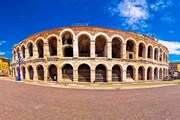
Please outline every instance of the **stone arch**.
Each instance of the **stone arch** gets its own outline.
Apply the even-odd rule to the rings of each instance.
[[[140,42],[138,48],[138,57],[140,57],[145,58],[146,56],[146,46],[144,42]]]
[[[128,59],[134,59],[135,58],[136,48],[136,42],[132,39],[128,39],[126,42],[126,54]]]
[[[64,66],[63,64],[62,71],[62,79],[65,80],[69,80],[73,81],[73,67],[69,64],[65,64]]]
[[[159,79],[161,79],[162,81],[163,77],[163,72],[161,67],[159,70]]]
[[[158,60],[158,57],[159,53],[158,48],[155,48],[154,51],[154,60]]]
[[[57,56],[57,39],[58,41],[57,37],[53,36],[52,36],[48,38],[48,43],[50,56]]]
[[[153,71],[152,67],[148,67],[147,72],[147,80],[153,80],[152,74],[153,75],[152,73]]]
[[[100,35],[96,37],[95,42],[95,53],[96,57],[107,57],[107,40],[105,36]]]
[[[44,80],[44,67],[40,64],[41,65],[37,65],[37,70],[38,80]]]
[[[90,57],[90,44],[91,40],[89,36],[85,34],[83,34],[79,36],[78,39],[78,45],[79,53],[79,57]]]
[[[123,44],[121,39],[117,37],[116,37],[112,39],[112,58],[122,58]]]
[[[29,57],[32,57],[33,55],[33,43],[31,42],[29,42],[28,41],[27,46]]]
[[[148,47],[147,54],[147,58],[153,59],[153,49],[152,45],[149,45]]]
[[[24,66],[22,66],[21,69],[22,75],[22,79],[26,79],[26,70]]]
[[[72,45],[73,43],[73,34],[69,31],[64,31],[61,36],[63,46],[64,45]]]
[[[81,64],[78,69],[78,81],[81,82],[90,82],[91,79],[90,74],[91,76],[91,71],[89,65],[85,64]]]
[[[158,74],[158,68],[156,66],[154,69],[154,80],[158,80],[159,79]]]
[[[141,65],[138,69],[138,80],[145,80],[145,68],[142,66]]]
[[[105,66],[102,64],[100,64],[96,66],[95,73],[95,82],[107,82],[107,78],[106,71],[107,71]]]
[[[44,58],[44,41],[42,39],[38,39],[36,42],[37,49],[38,53],[38,58]]]
[[[129,65],[128,67],[127,65],[126,74],[126,78],[129,79],[135,80],[135,75],[136,77],[135,71],[135,67],[131,65]]]
[[[112,82],[117,82],[122,81],[122,68],[118,65],[114,65],[112,68]]]
[[[30,64],[28,67],[29,79],[32,80],[34,79],[34,70],[32,66]]]
[[[25,45],[22,45],[21,48],[22,54],[22,58],[25,58]]]
[[[53,64],[51,64],[50,66],[49,64],[48,71],[48,81],[57,81],[58,80],[57,76],[58,78],[57,73],[57,66]]]

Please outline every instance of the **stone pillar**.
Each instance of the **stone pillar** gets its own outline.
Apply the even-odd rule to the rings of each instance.
[[[95,69],[91,70],[91,83],[94,83],[95,81],[95,70],[93,70]]]
[[[62,69],[60,67],[58,74],[58,82],[61,82],[62,80]]]
[[[33,79],[34,81],[38,81],[38,75],[37,71],[36,66],[33,66],[34,74],[34,78]]]
[[[79,54],[78,47],[78,42],[77,37],[74,37],[73,44],[73,57],[76,58],[78,57],[78,52]]]
[[[57,55],[58,57],[62,57],[62,45],[63,47],[61,38],[57,40]]]
[[[151,74],[152,76],[152,80],[154,80],[154,69],[152,67],[152,73]]]
[[[48,74],[48,70],[47,65],[42,66],[44,67],[44,82],[47,83],[48,79],[47,80]]]
[[[78,82],[78,69],[74,68],[73,71],[73,80],[74,82]]]
[[[90,48],[91,46],[90,51],[90,56],[91,58],[95,58],[95,40],[93,40],[95,39],[91,40],[90,45],[91,43]]]
[[[26,46],[25,48],[25,58],[27,59],[29,56],[28,48]]]
[[[37,45],[35,44],[33,44],[33,58],[38,58],[38,52]]]
[[[29,74],[28,67],[24,68],[26,69],[26,76],[25,74],[26,80],[31,80],[29,78]]]
[[[122,47],[123,45],[122,54],[122,58],[125,59],[126,59],[126,44],[123,43]]]
[[[138,79],[138,69],[135,68],[134,71],[133,75],[134,73],[134,80],[137,81],[138,81],[139,77]]]
[[[107,82],[110,83],[112,82],[112,70],[107,70]]]
[[[144,74],[144,78],[145,76],[144,80],[147,81],[147,69],[145,69]]]
[[[133,58],[136,60],[138,60],[138,55],[139,47],[137,45],[134,52],[135,57]]]
[[[60,68],[58,64],[57,66],[57,82],[61,81],[60,80],[60,75],[59,75],[61,71],[60,72]]]
[[[145,45],[145,54],[144,59],[147,60],[148,60],[147,53],[148,55],[148,50]]]
[[[49,55],[50,57],[49,49],[48,42],[45,42],[44,45],[44,58],[48,57]]]
[[[122,82],[124,82],[126,81],[126,69],[124,67],[122,73],[122,79],[123,77]]]
[[[110,60],[112,57],[112,47],[111,42],[108,42],[111,40],[108,40],[107,45],[107,51],[106,49],[107,53],[107,56]]]

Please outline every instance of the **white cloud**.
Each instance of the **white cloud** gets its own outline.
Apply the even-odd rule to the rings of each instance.
[[[169,41],[159,40],[159,42],[166,46],[169,50],[169,54],[173,54],[180,55],[180,42],[173,41]]]
[[[173,4],[172,0],[157,0],[156,2],[150,5],[150,8],[154,11],[161,11],[167,8],[172,6]]]
[[[5,55],[7,53],[0,51],[0,55]]]
[[[7,42],[8,41],[0,41],[0,45],[1,45]]]

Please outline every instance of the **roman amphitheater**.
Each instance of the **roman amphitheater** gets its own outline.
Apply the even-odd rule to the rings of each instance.
[[[168,49],[164,46],[158,42],[156,38],[145,35],[141,35],[140,33],[135,33],[131,31],[123,31],[119,30],[100,27],[84,26],[71,26],[44,31],[30,36],[24,40],[13,47],[12,52],[12,69],[13,77],[16,78],[18,74],[18,69],[20,69],[20,73],[22,79],[28,80],[50,82],[50,81],[63,82],[92,82],[90,83],[99,82],[123,82],[134,81],[161,80],[165,78],[168,74]],[[20,68],[18,66],[18,54],[21,57],[20,62]]]

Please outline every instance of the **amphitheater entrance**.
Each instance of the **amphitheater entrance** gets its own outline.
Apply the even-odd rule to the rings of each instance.
[[[147,80],[152,80],[152,68],[150,66],[147,70]]]
[[[127,67],[126,72],[126,79],[135,80],[135,74],[134,76],[135,71],[133,67],[131,65]]]
[[[158,69],[157,66],[154,70],[154,80],[158,80]]]
[[[22,75],[23,79],[25,79],[26,71],[25,72],[25,67],[23,65],[22,70]]]
[[[81,82],[90,82],[90,71],[91,73],[90,68],[88,65],[84,64],[83,64],[79,66],[78,71],[78,81]]]
[[[140,66],[138,70],[138,80],[145,80],[145,71],[144,67]]]
[[[33,44],[31,43],[29,43],[28,46],[29,57],[32,57],[33,55]]]
[[[107,51],[106,48],[107,50],[106,46],[107,42],[106,44],[106,39],[102,36],[98,36],[95,41],[96,41],[95,44],[95,50],[96,48],[95,53],[96,57],[107,57],[107,53],[105,52]]]
[[[112,80],[113,82],[117,82],[122,81],[121,76],[121,70],[119,66],[118,65],[114,65],[116,66],[113,66],[112,71]]]
[[[57,67],[55,65],[51,65],[49,68],[48,73],[49,71],[48,81],[57,81],[58,77],[57,79]]]
[[[53,37],[51,37],[48,41],[49,50],[50,56],[56,56],[57,54],[57,38]]]
[[[43,40],[40,40],[36,43],[38,51],[38,56],[39,58],[43,58],[44,56],[44,44]]]
[[[70,80],[73,81],[73,68],[70,64],[66,64],[62,69],[62,79],[66,80]]]
[[[73,57],[73,48],[71,47],[68,47],[64,48],[64,57]]]
[[[32,66],[30,66],[28,67],[29,79],[32,80],[33,80],[34,76],[34,71]]]
[[[105,66],[100,64],[100,65],[97,66],[95,72],[95,82],[107,82],[106,75],[106,67]]]
[[[38,65],[37,68],[38,80],[44,80],[44,69],[42,65]]]
[[[79,57],[90,57],[90,41],[89,37],[85,35],[81,35],[79,38],[78,43],[79,53]]]
[[[121,58],[121,43],[119,39],[115,38],[112,40],[112,58]]]
[[[159,73],[159,79],[162,79],[163,77],[163,73],[162,68],[160,68]]]

